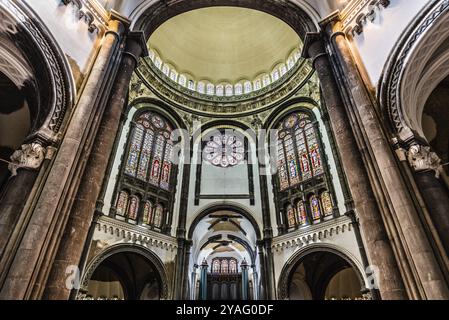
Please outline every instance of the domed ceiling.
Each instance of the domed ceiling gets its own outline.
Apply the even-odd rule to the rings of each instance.
[[[278,64],[286,62],[290,54],[301,45],[301,40],[292,28],[279,19],[268,14],[255,10],[236,7],[212,7],[191,11],[177,16],[167,21],[154,32],[149,40],[149,47],[155,50],[164,62],[170,64],[180,73],[188,74],[197,80],[205,80],[217,84],[221,82],[235,83],[243,79],[251,80],[263,73],[270,73]]]

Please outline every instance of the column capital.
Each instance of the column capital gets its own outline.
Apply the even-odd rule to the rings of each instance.
[[[408,162],[415,172],[431,171],[435,172],[435,176],[438,178],[442,169],[442,161],[436,153],[431,151],[431,148],[432,147],[416,143],[411,145],[406,153]]]
[[[341,15],[339,10],[333,12],[332,13],[320,21],[318,24],[322,30],[326,30],[326,29],[330,24],[334,24],[338,22],[341,22]]]
[[[312,53],[310,49],[315,45],[318,43],[321,44],[323,49],[323,53],[325,53],[324,46],[325,45],[322,45],[322,38],[320,33],[316,32],[308,32],[305,37],[303,47],[302,53],[301,54],[303,58],[307,59],[314,58]]]
[[[19,169],[38,170],[41,166],[45,158],[46,153],[46,149],[40,144],[36,143],[31,143],[22,145],[20,150],[15,151],[11,157],[11,162],[8,167],[12,174],[12,176],[16,176]]]
[[[128,33],[127,38],[125,52],[123,52],[127,55],[131,56],[136,62],[136,66],[137,66],[139,57],[143,57],[148,56],[148,49],[147,47],[145,35],[143,31],[132,31]]]
[[[118,12],[114,10],[110,10],[108,15],[109,21],[118,21],[128,30],[131,24],[131,20],[130,20]]]

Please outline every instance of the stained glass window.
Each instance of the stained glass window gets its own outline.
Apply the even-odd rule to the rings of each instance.
[[[117,202],[116,209],[117,214],[124,216],[126,214],[128,206],[128,200],[129,196],[127,192],[125,191],[121,191],[119,194]]]
[[[263,78],[263,87],[265,87],[269,85],[270,85],[271,81],[270,77],[269,75],[265,75]]]
[[[163,135],[159,135],[157,139],[154,151],[153,158],[150,175],[150,182],[155,185],[158,185],[160,176],[163,158],[163,152],[165,143],[165,139]]]
[[[232,96],[233,94],[233,86],[229,84],[227,86],[226,84],[225,91],[226,96]]]
[[[237,261],[235,259],[231,259],[229,265],[229,272],[234,274],[237,273]]]
[[[219,166],[225,168],[238,165],[244,160],[245,155],[245,151],[244,142],[242,138],[234,134],[226,133],[221,133],[220,135],[216,135],[210,138],[210,142],[209,140],[204,148],[204,156],[206,161],[211,164],[215,166]]]
[[[220,261],[219,259],[215,259],[213,262],[212,267],[212,272],[216,274],[220,273],[221,267]]]
[[[310,199],[310,206],[313,220],[320,220],[321,218],[321,211],[320,204],[318,199],[314,194]]]
[[[127,162],[126,161],[125,172],[126,173],[135,177],[138,164],[141,150],[142,142],[144,135],[144,130],[142,126],[138,124],[134,130],[134,131],[131,144]]]
[[[262,87],[262,83],[260,79],[259,79],[255,81],[254,84],[254,90],[260,90]]]
[[[273,71],[271,75],[272,81],[273,82],[277,81],[280,77],[279,72],[280,71],[276,70],[274,71]]]
[[[171,173],[172,161],[172,157],[173,147],[170,141],[166,145],[166,146],[163,165],[162,170],[160,185],[163,189],[167,190],[169,189],[169,185]]]
[[[307,215],[306,208],[303,201],[299,201],[297,204],[297,218],[298,224],[302,225],[307,223]]]
[[[130,202],[128,212],[128,218],[134,220],[138,219],[137,218],[139,206],[139,198],[135,196],[133,196],[130,198]]]
[[[177,82],[178,77],[178,73],[176,71],[172,70],[171,69],[170,75],[170,79],[175,82]]]
[[[326,191],[321,194],[321,203],[323,211],[324,216],[328,216],[333,214],[333,209],[332,200],[329,192],[327,191]]]
[[[289,228],[294,227],[296,224],[295,215],[295,211],[292,205],[288,205],[287,208],[287,216],[288,224]]]
[[[154,214],[154,226],[158,228],[160,228],[162,225],[163,213],[164,209],[162,205],[160,204],[158,204],[155,209]]]
[[[143,210],[143,222],[146,224],[150,224],[151,222],[152,215],[151,215],[153,207],[152,203],[148,201],[146,202],[145,202]]]
[[[308,115],[301,113],[295,113],[285,118],[278,128],[278,147],[277,162],[280,187],[282,191],[324,173],[324,170],[321,159],[321,154],[317,136],[314,125]]]
[[[193,92],[195,89],[195,82],[193,80],[189,80],[188,83],[188,89],[192,90]]]
[[[221,261],[221,273],[227,274],[228,272],[229,274],[229,265],[228,260],[225,260],[225,259]]]

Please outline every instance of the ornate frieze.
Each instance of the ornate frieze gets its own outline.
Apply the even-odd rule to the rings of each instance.
[[[341,216],[341,217],[313,226],[305,230],[300,230],[277,237],[273,239],[272,248],[273,251],[282,251],[289,248],[296,247],[300,248],[315,243],[319,243],[336,235],[347,232],[351,232],[353,228],[351,219],[345,216]]]
[[[136,243],[148,247],[158,248],[173,252],[177,250],[177,239],[142,227],[113,219],[106,216],[101,216],[97,224],[97,232],[106,234],[113,237],[115,241],[114,243],[109,243],[109,245],[123,241]]]
[[[12,176],[16,176],[19,169],[35,170],[39,169],[42,163],[45,158],[46,151],[44,147],[36,143],[22,145],[20,150],[15,151],[11,157],[11,162],[8,168],[11,172]]]
[[[352,35],[352,36],[361,34],[363,31],[365,25],[370,22],[373,22],[382,10],[386,8],[390,5],[390,0],[354,0],[343,10],[342,15],[342,21],[343,27],[346,33]]]

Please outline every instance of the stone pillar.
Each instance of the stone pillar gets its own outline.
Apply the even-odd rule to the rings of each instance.
[[[52,263],[69,213],[72,202],[79,184],[79,180],[85,168],[87,156],[90,152],[91,143],[105,106],[105,96],[109,95],[108,81],[116,69],[113,63],[115,58],[119,51],[119,46],[124,29],[123,23],[111,15],[109,27],[104,36],[94,64],[78,101],[72,112],[62,141],[51,165],[40,193],[35,196],[34,208],[23,232],[23,236],[17,241],[13,259],[7,262],[7,272],[1,274],[0,291],[0,299],[37,299],[41,297],[44,289],[44,284],[52,267]]]
[[[126,106],[126,99],[131,77],[137,65],[139,56],[146,52],[146,45],[143,33],[139,32],[131,32],[128,36],[120,67],[112,90],[112,94],[102,119],[87,166],[75,199],[65,231],[62,238],[44,294],[44,299],[55,300],[65,300],[69,298],[71,289],[66,288],[65,281],[66,275],[65,271],[68,266],[75,265],[82,269],[79,265],[84,246],[88,238],[89,228],[93,220],[97,200],[99,196],[115,140],[116,135],[118,131],[123,110]]]
[[[245,259],[244,259],[242,263],[241,262],[242,276],[242,299],[243,301],[248,300],[248,283],[249,279],[248,274],[248,264]]]
[[[15,228],[18,224],[20,216],[35,182],[42,164],[45,158],[46,150],[41,144],[35,143],[22,145],[21,149],[16,151],[11,157],[11,163],[8,168],[12,174],[5,187],[5,192],[0,200],[0,260],[4,255],[8,255],[7,244],[11,236],[15,232]],[[0,273],[2,273],[2,267],[0,267]]]
[[[449,256],[449,194],[444,182],[440,180],[440,173],[443,169],[441,165],[441,160],[436,153],[432,152],[430,147],[414,143],[410,147],[407,153],[407,159],[414,172],[415,180],[430,214],[432,220],[446,252]]]
[[[370,264],[378,267],[380,271],[378,280],[380,293],[383,299],[408,299],[394,253],[389,241],[379,208],[375,199],[374,193],[369,183],[369,178],[365,168],[363,160],[352,131],[349,119],[346,113],[330,63],[321,38],[319,34],[307,34],[303,55],[307,58],[312,58],[314,67],[318,74],[326,106],[338,148],[341,155],[342,164],[347,178],[350,191],[352,195],[356,214],[359,219]]]
[[[351,101],[347,105],[347,111],[352,115],[354,120],[351,124],[355,131],[360,130],[360,140],[366,144],[366,154],[365,160],[371,162],[376,171],[372,175],[375,179],[380,179],[382,195],[387,199],[386,209],[393,215],[394,227],[402,237],[402,241],[399,245],[403,245],[408,255],[407,262],[412,270],[413,280],[419,290],[419,298],[426,299],[449,299],[449,290],[441,269],[418,214],[417,208],[408,189],[390,144],[385,135],[374,105],[358,69],[351,51],[349,43],[344,33],[338,16],[331,16],[328,20],[324,21],[322,25],[331,41],[330,49],[334,52],[344,77],[342,85],[346,88]]]
[[[204,259],[202,264],[201,267],[200,287],[200,300],[207,300],[207,281],[208,265],[206,260]]]

